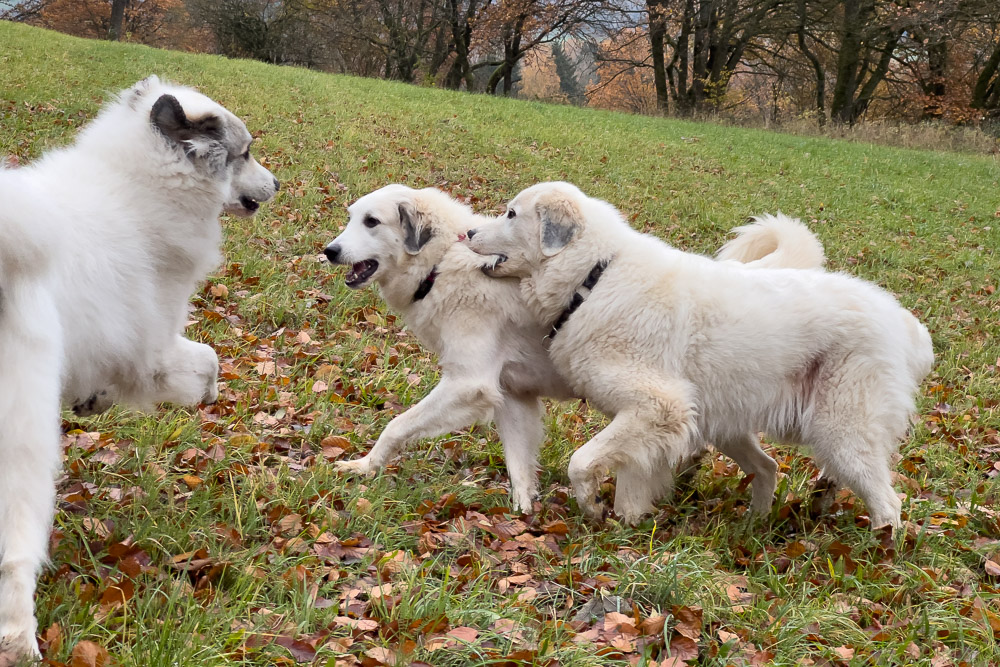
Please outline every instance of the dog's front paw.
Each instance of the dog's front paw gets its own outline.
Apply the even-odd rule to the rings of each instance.
[[[17,661],[26,659],[35,660],[42,660],[35,637],[34,624],[23,624],[5,623],[0,626],[0,665],[15,664],[21,664]]]
[[[534,509],[534,498],[538,495],[532,491],[519,492],[515,490],[511,499],[511,509],[513,514],[532,514]]]
[[[376,474],[377,470],[368,456],[349,461],[338,461],[334,462],[335,468],[341,472],[353,474],[370,476]]]
[[[629,501],[619,502],[616,497],[614,508],[614,513],[625,523],[631,526],[635,526],[641,522],[644,516],[655,513],[655,507],[649,502],[635,502]]]

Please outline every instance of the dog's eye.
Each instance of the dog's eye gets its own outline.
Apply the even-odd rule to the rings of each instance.
[[[363,221],[364,225],[369,228],[374,228],[380,224],[380,220],[371,216],[366,216]]]
[[[507,218],[510,219],[514,218],[516,215],[515,211],[513,209],[509,209],[507,213]]]

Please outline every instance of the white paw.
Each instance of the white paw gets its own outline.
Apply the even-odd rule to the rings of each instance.
[[[377,471],[370,458],[366,456],[359,459],[348,461],[338,461],[334,462],[335,468],[341,472],[360,475],[374,475]]]
[[[35,625],[33,617],[30,624],[16,624],[25,627],[15,627],[15,623],[4,623],[0,628],[0,665],[8,664],[5,660],[10,659],[14,665],[17,660],[25,658],[40,660],[42,656],[39,651],[35,637]]]
[[[751,512],[757,515],[764,516],[769,515],[773,502],[773,493],[769,494],[754,494],[751,500],[750,508]]]
[[[537,494],[534,490],[524,491],[519,491],[515,490],[512,496],[511,505],[512,512],[516,514],[531,514],[533,511],[533,501]]]
[[[625,501],[620,503],[616,500],[614,511],[617,516],[621,518],[623,522],[633,526],[639,523],[644,516],[655,512],[654,506],[648,502]]]

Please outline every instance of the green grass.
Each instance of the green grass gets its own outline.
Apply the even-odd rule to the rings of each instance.
[[[151,73],[196,86],[239,114],[258,137],[257,152],[283,183],[283,191],[251,221],[226,219],[226,263],[198,295],[190,335],[217,347],[227,380],[220,404],[204,412],[166,408],[151,416],[121,411],[67,423],[70,432],[49,570],[42,577],[37,602],[49,660],[66,663],[81,639],[105,645],[119,665],[289,664],[295,659],[325,665],[381,664],[383,647],[401,660],[446,665],[521,664],[600,665],[648,664],[667,658],[663,634],[605,631],[584,612],[595,599],[640,621],[666,614],[666,643],[677,652],[689,608],[701,607],[702,627],[695,635],[698,664],[996,664],[1000,580],[984,567],[1000,550],[1000,412],[1000,298],[1000,165],[995,158],[897,149],[497,99],[146,48],[81,40],[0,22],[0,153],[26,162],[67,141],[110,94]],[[804,218],[822,239],[833,268],[888,287],[931,328],[938,362],[922,390],[920,423],[900,451],[906,535],[891,543],[864,526],[862,504],[842,493],[837,514],[816,518],[807,511],[813,466],[801,450],[774,448],[782,473],[775,510],[766,522],[747,518],[748,490],[737,469],[716,457],[653,518],[637,528],[586,525],[567,496],[565,467],[572,451],[600,428],[603,419],[577,404],[551,405],[543,471],[542,512],[524,525],[508,524],[503,455],[492,428],[479,427],[415,447],[384,474],[369,481],[340,477],[327,458],[364,452],[396,411],[419,400],[438,379],[434,361],[370,291],[350,292],[317,255],[345,221],[348,202],[391,181],[442,187],[490,211],[536,180],[566,179],[615,204],[638,226],[688,250],[712,252],[747,215],[779,210]],[[437,635],[465,626],[478,634],[435,651]]]

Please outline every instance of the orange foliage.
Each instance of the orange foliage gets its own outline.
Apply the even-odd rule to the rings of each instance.
[[[647,114],[656,113],[653,71],[651,67],[637,66],[631,63],[649,63],[651,55],[648,33],[643,27],[623,31],[600,45],[600,52],[612,56],[617,61],[627,60],[632,62],[598,61],[596,66],[597,82],[588,86],[587,95],[590,105],[601,108]]]
[[[566,95],[562,93],[550,45],[543,45],[527,55],[524,59],[521,74],[519,97],[526,99],[566,102]]]
[[[211,40],[208,32],[193,25],[183,0],[131,0],[126,7],[122,31],[122,40],[169,48],[197,51],[210,50]],[[110,31],[111,0],[50,0],[42,11],[38,23],[45,27],[76,36],[102,39],[107,38]]]

